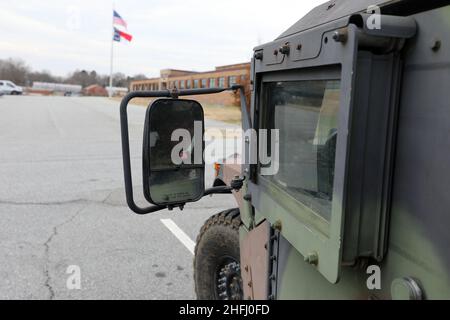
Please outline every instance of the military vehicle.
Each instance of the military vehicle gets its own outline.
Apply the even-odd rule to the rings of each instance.
[[[239,300],[248,299],[450,299],[450,293],[450,187],[450,1],[364,0],[336,0],[320,5],[272,42],[254,49],[251,77],[251,107],[241,98],[244,130],[268,131],[276,142],[277,148],[255,144],[255,135],[244,135],[244,160],[240,171],[226,165],[217,167],[218,176],[213,188],[205,190],[203,151],[203,111],[199,102],[178,99],[182,96],[217,93],[226,90],[237,90],[243,98],[245,87],[235,86],[230,88],[141,92],[132,92],[121,102],[121,116],[126,194],[129,208],[137,214],[147,214],[166,209],[177,209],[211,194],[234,193],[240,206],[215,215],[206,222],[198,235],[194,264],[196,292],[199,299]],[[135,97],[159,98],[148,108],[145,124],[143,162],[145,198],[154,206],[139,208],[133,199],[127,117],[127,105]],[[181,128],[195,139],[180,151],[180,157],[198,160],[174,164],[170,156],[178,142],[171,141],[171,132]],[[251,162],[246,158],[256,150],[267,149],[273,163]],[[269,175],[266,169],[269,164],[278,168]]]

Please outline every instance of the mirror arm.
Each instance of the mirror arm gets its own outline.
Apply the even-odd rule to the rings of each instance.
[[[239,90],[240,92],[241,111],[242,113],[242,129],[245,131],[252,129],[252,124],[250,115],[247,107],[247,100],[245,94],[245,87],[241,85],[234,85],[233,87],[232,85],[232,90],[236,91]]]
[[[204,194],[204,197],[211,195],[218,194],[231,194],[234,189],[231,187],[223,186],[219,186],[221,187],[214,187],[206,190]]]
[[[121,136],[125,186],[126,199],[129,208],[135,213],[139,215],[144,215],[164,210],[170,208],[167,206],[153,206],[146,208],[141,208],[134,202],[133,187],[130,154],[128,116],[127,111],[129,102],[135,98],[168,98],[172,97],[196,95],[222,93],[220,92],[235,90],[241,90],[241,95],[244,90],[242,86],[234,86],[230,88],[213,88],[197,89],[174,91],[167,90],[159,91],[139,91],[131,92],[125,96],[121,102],[120,107]],[[231,193],[232,189],[227,187],[217,187],[205,191],[205,196],[215,194],[224,194]]]

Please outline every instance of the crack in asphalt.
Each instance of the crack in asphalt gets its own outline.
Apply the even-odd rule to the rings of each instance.
[[[61,206],[73,204],[95,204],[104,205],[112,207],[126,207],[126,204],[113,204],[107,202],[114,192],[113,190],[106,198],[102,200],[82,199],[77,199],[64,201],[46,202],[28,202],[14,201],[0,200],[0,205],[26,206]]]
[[[67,220],[60,224],[54,227],[52,233],[44,244],[45,250],[45,262],[44,271],[45,281],[44,286],[48,289],[49,293],[49,300],[55,300],[55,291],[51,284],[50,266],[50,245],[53,240],[58,234],[58,229],[73,222],[85,209],[89,207],[89,203],[87,205],[81,208]]]
[[[81,208],[74,214],[70,218],[54,227],[51,234],[47,240],[43,245],[45,249],[44,255],[45,257],[44,273],[45,281],[44,286],[48,289],[49,295],[49,300],[54,300],[56,295],[55,291],[51,283],[52,281],[50,273],[50,246],[55,237],[58,235],[58,229],[59,229],[71,223],[86,209],[93,203],[99,203],[108,205],[110,204],[105,203],[114,192],[115,191],[111,191],[105,199],[101,201],[94,201],[81,199],[77,200],[63,202],[59,202],[58,205],[78,203],[82,203],[87,204]]]
[[[77,199],[73,200],[62,201],[48,202],[28,202],[12,201],[0,200],[0,204],[8,205],[25,206],[59,206],[71,204],[80,204],[89,202],[93,202],[92,200],[82,199]]]

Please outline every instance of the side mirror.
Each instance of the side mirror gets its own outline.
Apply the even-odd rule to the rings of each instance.
[[[203,157],[204,144],[203,140],[204,130],[204,115],[202,106],[196,101],[175,99],[158,99],[147,110],[144,133],[143,154],[143,177],[145,198],[151,203],[158,206],[174,206],[197,201],[203,197],[205,190],[204,179],[205,165]]]
[[[221,93],[225,91],[240,91],[244,131],[251,127],[251,121],[247,110],[244,87],[236,85],[228,88],[210,88],[183,90],[143,91],[131,92],[124,97],[120,105],[120,115],[125,191],[128,206],[135,214],[144,215],[167,209],[183,208],[186,203],[195,202],[205,196],[216,194],[229,194],[241,188],[243,180],[237,181],[230,186],[215,187],[205,190],[204,179],[205,165],[203,157],[204,145],[203,139],[204,133],[204,116],[202,107],[197,101],[177,99],[181,96],[191,96]],[[135,98],[173,98],[156,100],[147,110],[145,125],[143,153],[143,167],[144,195],[147,201],[155,205],[149,207],[139,207],[134,200],[133,184],[131,164],[129,131],[127,110],[130,101]]]

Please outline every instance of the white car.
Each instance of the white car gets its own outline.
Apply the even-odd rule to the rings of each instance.
[[[16,95],[20,95],[23,94],[23,88],[14,84],[13,82],[6,80],[0,80],[0,92],[4,94]]]

